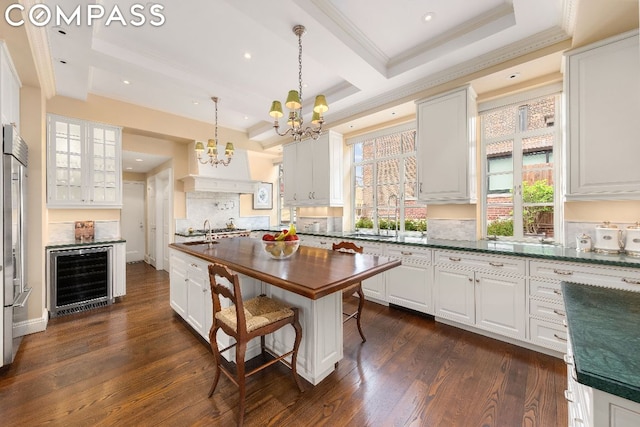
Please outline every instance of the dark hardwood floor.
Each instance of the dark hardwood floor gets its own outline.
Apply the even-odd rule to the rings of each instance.
[[[566,368],[561,360],[474,334],[404,311],[367,303],[362,322],[368,342],[362,344],[354,321],[345,325],[344,359],[339,363],[338,369],[316,387],[305,382],[306,392],[299,393],[286,368],[280,364],[255,375],[248,383],[245,426],[453,426],[486,427],[539,426],[567,426],[567,406],[563,396],[566,382]],[[83,313],[52,319],[45,332],[26,336],[13,365],[0,369],[0,423],[4,426],[148,426],[235,425],[238,397],[236,387],[223,375],[213,398],[206,398],[214,373],[213,358],[209,349],[169,308],[169,274],[157,271],[143,263],[127,265],[127,295],[117,304]]]

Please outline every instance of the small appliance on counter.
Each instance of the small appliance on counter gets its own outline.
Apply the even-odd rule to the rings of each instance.
[[[603,224],[596,226],[596,234],[594,248],[596,253],[611,254],[617,254],[621,253],[623,247],[622,232],[616,225],[612,225],[609,221],[605,221]]]
[[[636,257],[640,257],[640,220],[632,226],[627,227],[626,233],[625,250],[626,254],[632,256]]]
[[[579,252],[591,252],[592,248],[592,240],[591,236],[585,233],[582,234],[577,236],[576,237],[576,250]]]

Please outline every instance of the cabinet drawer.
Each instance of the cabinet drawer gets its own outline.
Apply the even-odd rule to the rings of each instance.
[[[625,269],[612,267],[598,266],[599,267],[578,264],[554,262],[536,261],[530,261],[530,276],[534,277],[559,281],[566,281],[591,285],[616,288],[633,291],[640,291],[640,269]]]
[[[564,325],[534,318],[529,318],[530,332],[530,338],[532,343],[551,349],[565,353],[567,350],[567,330]]]
[[[557,301],[539,300],[532,297],[529,301],[529,315],[539,317],[553,322],[560,323],[567,317],[564,309],[563,303]]]
[[[461,268],[477,270],[483,270],[498,273],[506,274],[525,275],[525,259],[519,259],[508,257],[499,257],[491,256],[473,255],[461,252],[436,251],[434,262],[437,264],[445,264],[449,267]]]
[[[537,298],[543,298],[555,301],[562,303],[563,301],[561,286],[559,281],[543,281],[536,279],[530,279],[529,284],[529,296]]]
[[[402,248],[398,247],[388,247],[386,255],[391,258],[400,259],[403,265],[426,266],[431,265],[432,257],[432,251],[428,249],[407,247]]]

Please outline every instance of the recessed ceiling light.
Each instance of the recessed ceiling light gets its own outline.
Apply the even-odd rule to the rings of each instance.
[[[252,58],[252,57],[251,53],[247,52],[244,53],[244,58],[248,60]]]
[[[194,100],[193,102],[192,100],[193,105],[199,105],[199,102]]]
[[[519,72],[515,72],[510,74],[507,76],[507,79],[511,80],[519,78],[520,74]]]
[[[248,120],[250,118],[248,116],[244,116],[244,120]]]
[[[139,158],[136,158],[135,161],[138,162],[143,162],[143,159]]]
[[[67,61],[62,59],[61,59],[58,61],[62,64],[67,64]]]
[[[396,113],[397,112],[393,111],[392,110],[391,115],[395,115]]]
[[[133,168],[131,167],[127,167],[124,169],[129,170],[133,170]]]
[[[129,85],[131,82],[128,80],[123,80],[122,82],[127,85]]]
[[[422,16],[422,21],[426,23],[432,21],[435,17],[435,13],[433,12],[428,12]]]

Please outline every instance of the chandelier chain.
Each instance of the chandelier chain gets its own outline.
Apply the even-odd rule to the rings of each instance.
[[[215,108],[215,126],[214,137],[217,144],[218,138],[218,98],[216,97],[214,98]]]
[[[301,116],[303,98],[302,91],[302,49],[303,51],[302,44],[302,34],[301,32],[298,36],[299,54],[298,58],[299,72],[299,95],[301,107],[300,108],[300,114]]]

